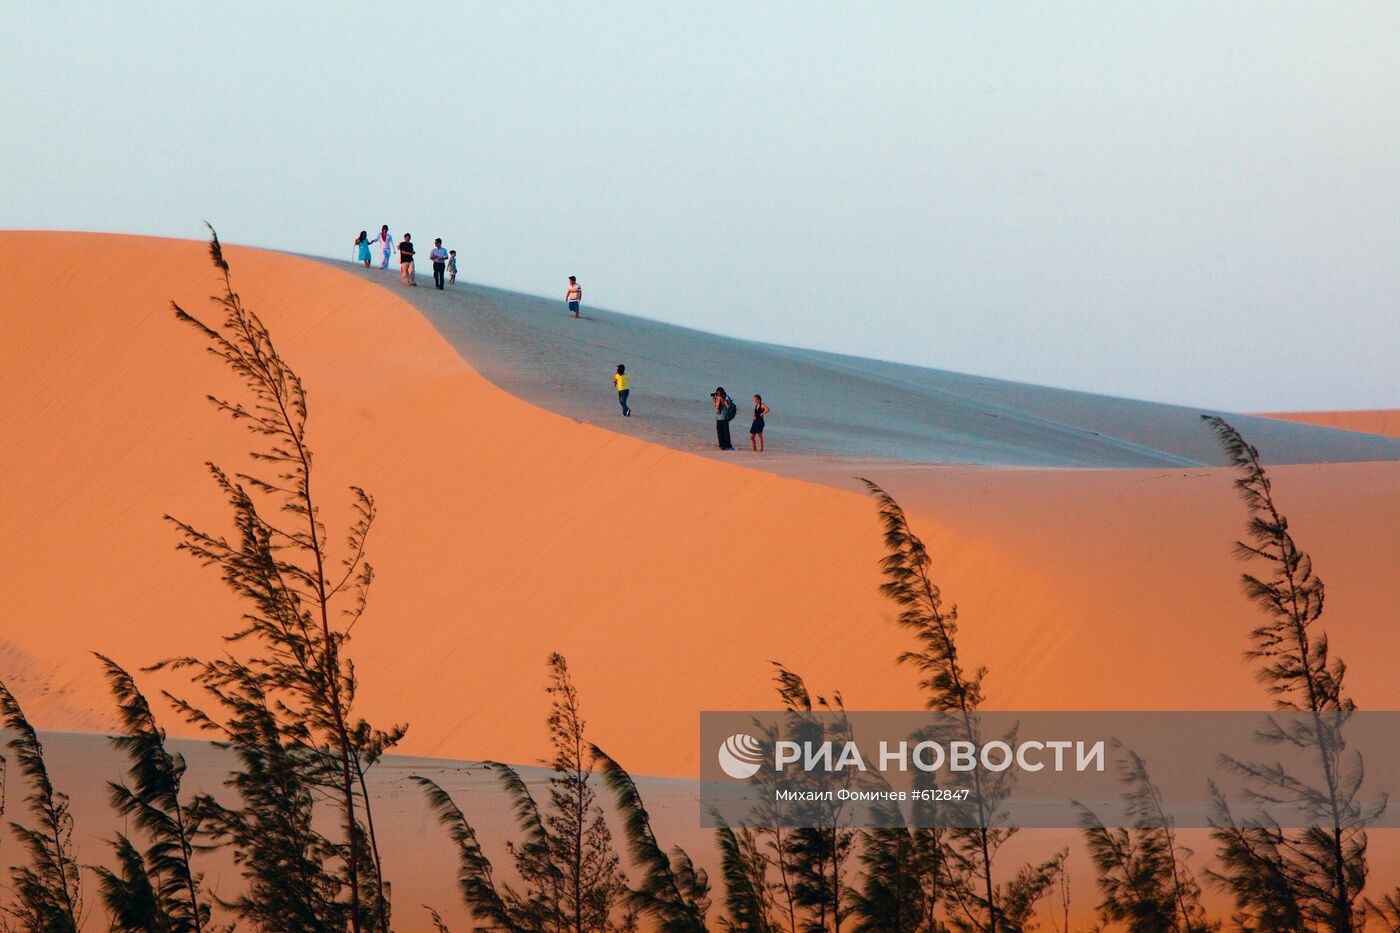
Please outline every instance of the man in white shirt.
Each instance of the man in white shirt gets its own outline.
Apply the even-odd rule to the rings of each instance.
[[[430,252],[430,259],[432,264],[435,287],[440,290],[444,289],[446,264],[449,256],[448,251],[442,247],[442,238],[435,238],[434,242],[435,246]]]
[[[580,304],[582,296],[582,290],[575,276],[568,276],[568,288],[566,292],[566,298],[567,306],[575,318],[580,318]]]

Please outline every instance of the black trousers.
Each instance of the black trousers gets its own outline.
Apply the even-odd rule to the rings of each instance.
[[[433,274],[435,287],[439,289],[444,289],[446,263],[434,261],[433,264]]]
[[[716,430],[719,449],[727,449],[733,446],[730,435],[730,425],[729,421],[723,420],[716,420]]]

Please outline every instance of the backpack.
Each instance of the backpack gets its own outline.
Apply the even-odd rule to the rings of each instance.
[[[730,421],[734,420],[737,414],[737,405],[732,398],[726,396],[725,400],[724,421]]]

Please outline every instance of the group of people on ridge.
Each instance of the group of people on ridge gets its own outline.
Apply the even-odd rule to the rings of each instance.
[[[710,396],[715,413],[716,434],[719,450],[735,451],[731,437],[730,422],[737,418],[737,404],[721,385]],[[764,403],[761,394],[753,394],[754,408],[750,431],[751,448],[757,452],[764,452],[765,417],[771,409]],[[629,405],[630,383],[625,364],[618,364],[613,379],[623,417],[630,417],[632,413]]]
[[[716,432],[719,450],[735,450],[731,438],[730,423],[737,415],[737,404],[721,385],[710,395],[716,416]],[[752,397],[754,404],[750,433],[751,449],[761,453],[764,449],[765,416],[771,411],[760,395],[755,393]]]
[[[367,269],[371,267],[373,249],[379,249],[382,256],[381,269],[387,270],[392,253],[397,250],[399,254],[403,285],[416,287],[415,250],[411,234],[405,233],[402,240],[396,244],[387,224],[384,224],[377,238],[372,241],[363,229],[355,241],[356,257]],[[457,251],[444,249],[442,238],[436,238],[429,256],[432,265],[435,288],[443,290],[446,284],[455,283],[457,271]]]
[[[381,269],[387,270],[394,250],[399,252],[402,281],[407,286],[416,287],[415,250],[411,235],[407,232],[396,245],[386,223],[373,241],[363,229],[355,241],[355,260],[363,263],[366,269],[371,268],[374,250],[378,250],[382,258]],[[720,385],[710,396],[715,413],[716,432],[719,450],[735,450],[731,438],[730,423],[737,415],[737,404]],[[457,271],[457,251],[443,249],[441,238],[436,238],[429,256],[432,263],[435,287],[440,290],[447,284],[455,283]],[[751,448],[758,453],[764,450],[765,416],[771,411],[759,394],[754,394],[753,418],[749,431]],[[629,404],[630,381],[624,364],[618,363],[613,379],[623,417],[631,417],[632,411]],[[581,317],[582,288],[575,276],[569,275],[565,296],[566,306],[575,319]]]

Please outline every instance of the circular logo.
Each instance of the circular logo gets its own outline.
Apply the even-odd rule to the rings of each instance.
[[[760,770],[763,759],[763,749],[760,741],[748,734],[740,733],[729,736],[721,746],[718,752],[718,762],[724,773],[733,779],[740,780],[751,778]]]

